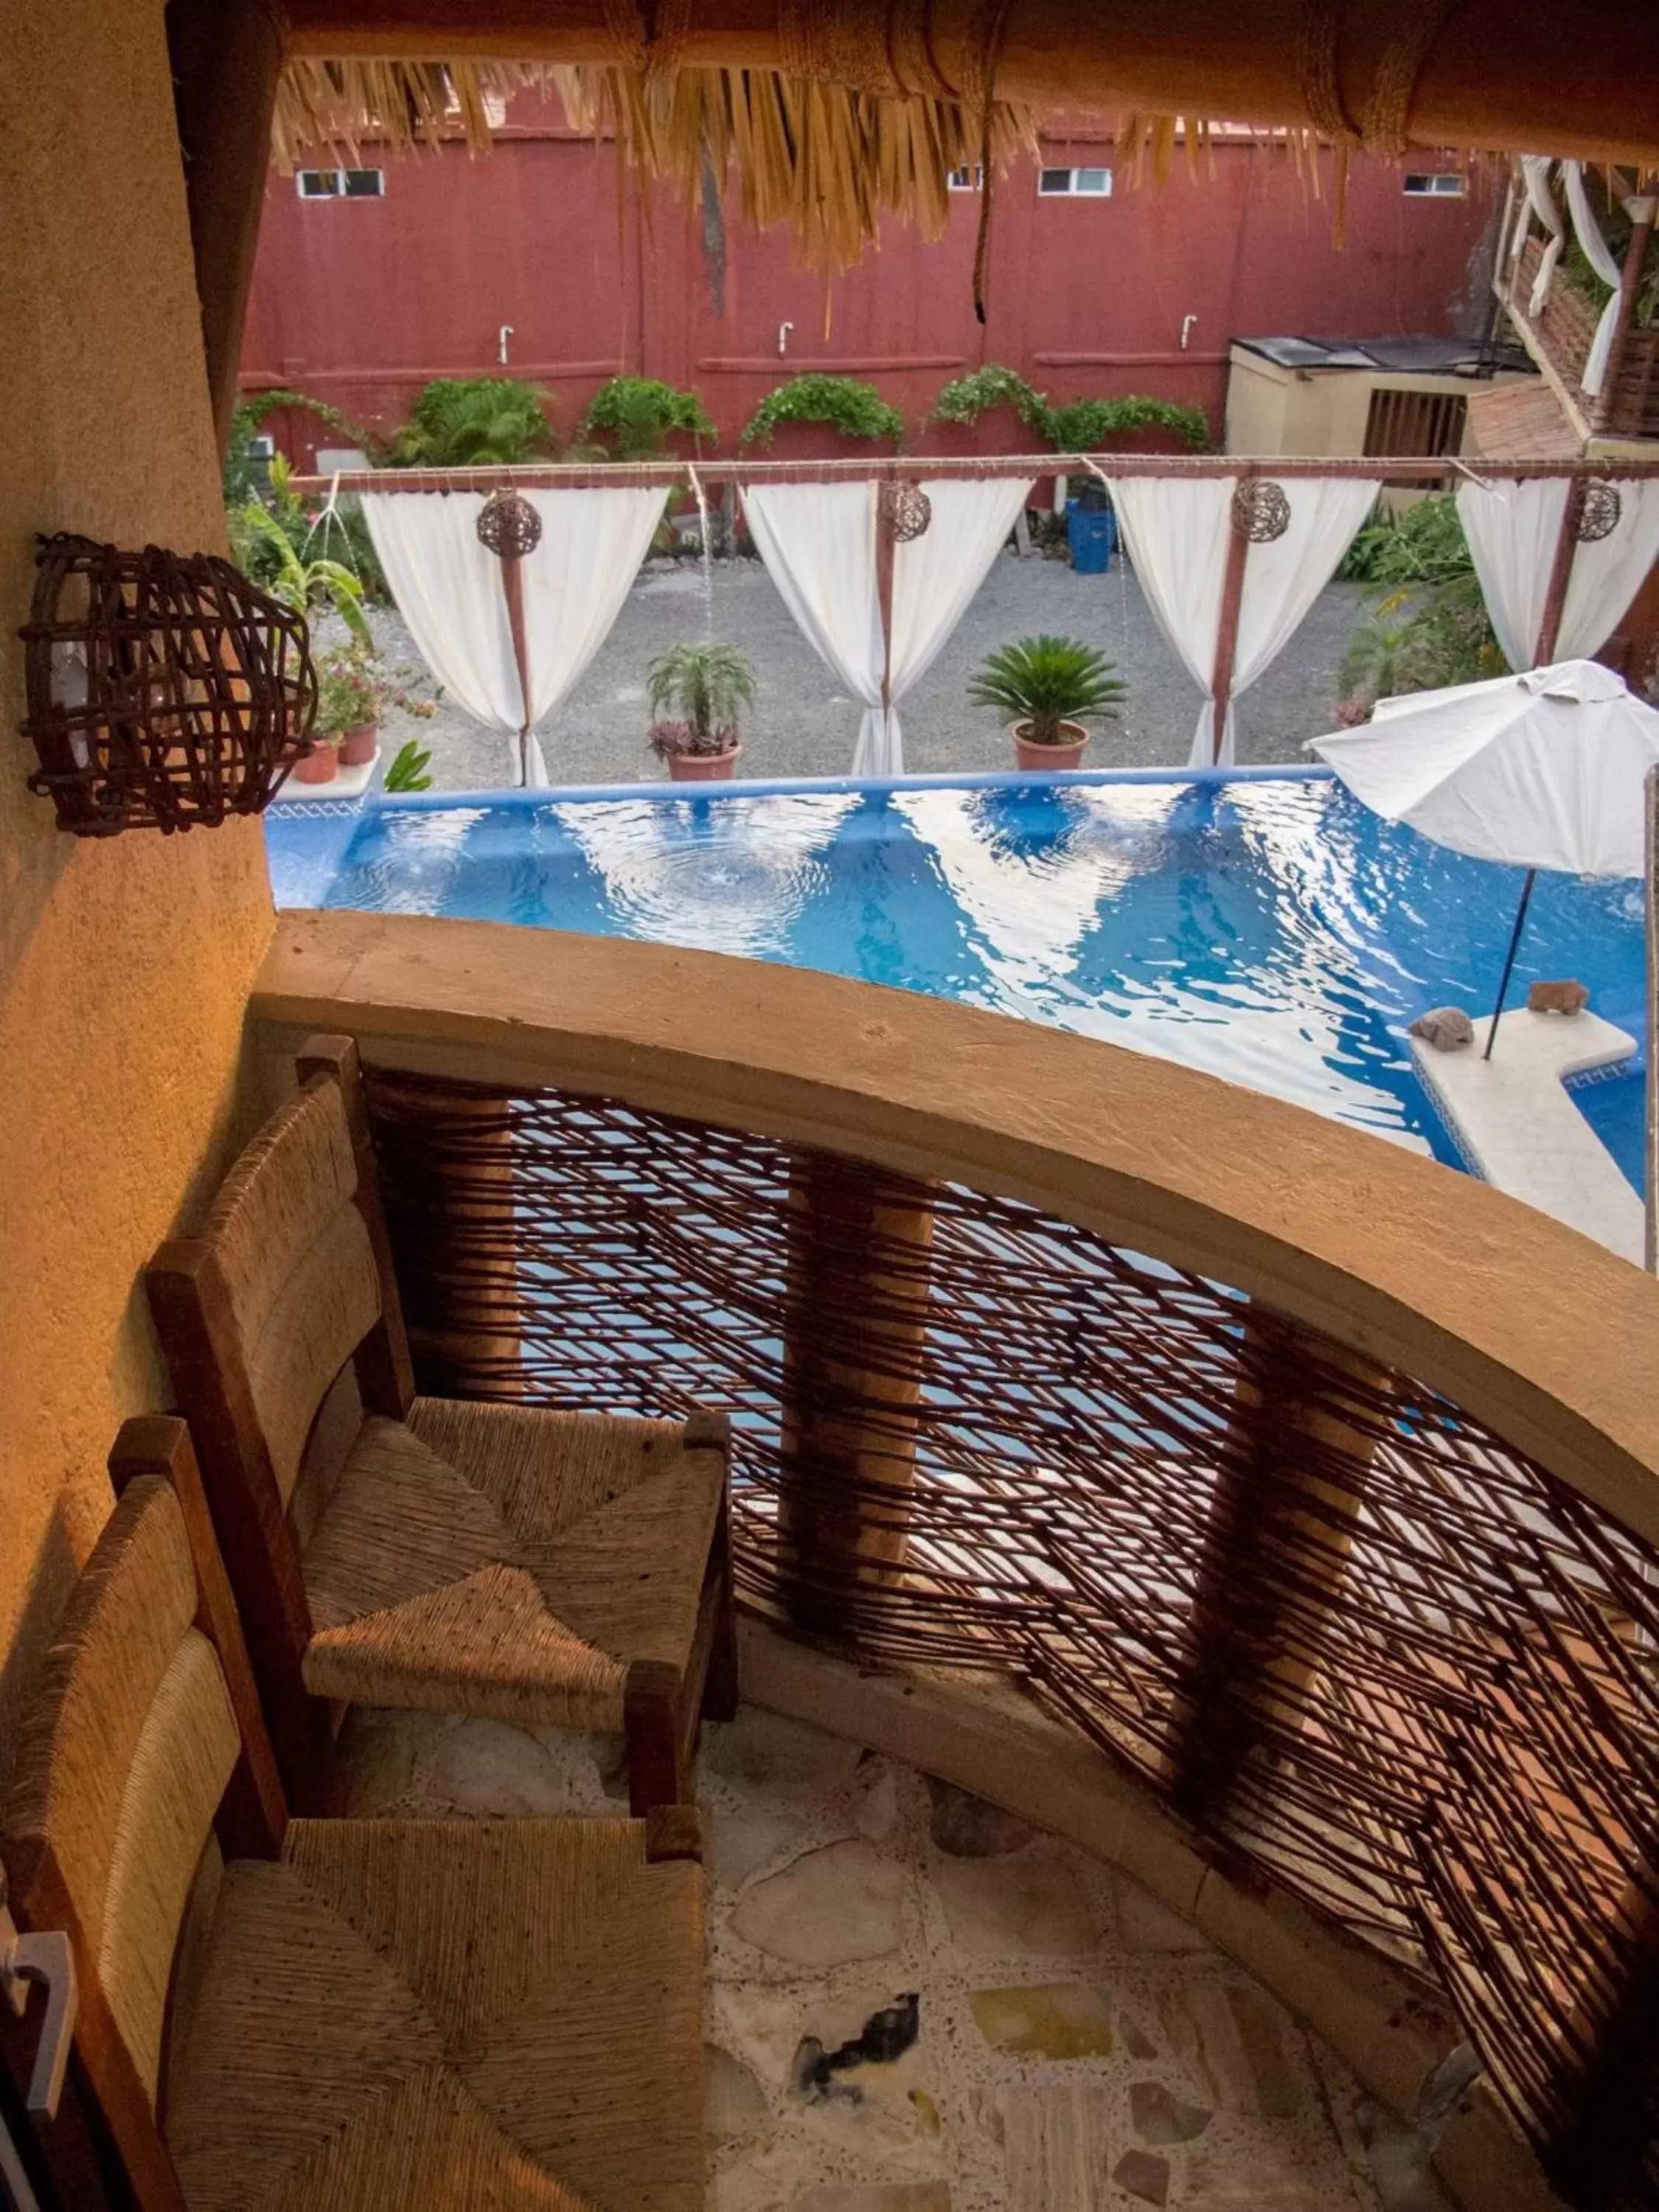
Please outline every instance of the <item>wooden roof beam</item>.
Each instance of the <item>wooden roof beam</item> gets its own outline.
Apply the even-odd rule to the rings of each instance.
[[[1612,33],[1605,8],[1578,0],[1528,9],[1508,0],[1452,0],[1413,70],[1401,40],[1422,15],[1392,0],[1325,0],[1335,28],[1334,64],[1342,110],[1357,122],[1367,116],[1382,76],[1398,64],[1414,77],[1407,126],[1411,143],[1529,151],[1659,167],[1659,9],[1626,9]],[[1301,10],[1272,0],[1114,0],[1110,7],[1066,0],[1014,0],[996,86],[1001,96],[1041,106],[1174,112],[1302,127],[1320,120],[1302,75]],[[618,58],[603,0],[288,0],[295,52],[316,56],[603,62]],[[684,65],[781,67],[777,0],[692,0],[691,25],[679,52]],[[952,83],[973,82],[972,44],[985,17],[979,0],[934,0],[927,22],[938,65]],[[878,0],[871,10],[872,33],[887,13]]]

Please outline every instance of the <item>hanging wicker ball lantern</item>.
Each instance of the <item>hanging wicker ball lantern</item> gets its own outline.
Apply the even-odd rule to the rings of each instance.
[[[1617,528],[1622,515],[1623,501],[1616,484],[1601,478],[1588,478],[1580,481],[1574,486],[1574,534],[1578,544],[1591,544],[1605,539]]]
[[[476,532],[483,546],[501,558],[524,558],[538,546],[543,534],[543,519],[535,506],[515,491],[500,489],[490,495],[478,515]]]
[[[1282,537],[1290,525],[1291,507],[1287,494],[1281,484],[1267,479],[1249,479],[1237,484],[1231,499],[1232,529],[1251,543],[1270,543]]]
[[[133,552],[65,533],[41,539],[31,618],[18,633],[25,647],[26,732],[41,762],[29,787],[54,799],[59,828],[82,836],[111,836],[134,827],[171,832],[263,811],[309,742],[319,700],[305,618],[256,587],[229,562],[210,554],[184,556],[152,545]]]
[[[880,486],[878,508],[881,527],[890,543],[910,542],[921,537],[931,525],[932,501],[917,483],[888,480]]]

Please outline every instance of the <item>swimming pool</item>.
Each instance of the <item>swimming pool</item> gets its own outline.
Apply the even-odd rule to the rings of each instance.
[[[715,796],[617,792],[427,796],[330,812],[278,805],[266,816],[276,902],[465,917],[651,939],[787,963],[950,997],[1160,1054],[1312,1108],[1456,1163],[1456,1154],[1413,1071],[1404,1031],[1418,1012],[1439,1003],[1490,1004],[1520,889],[1520,872],[1467,860],[1369,814],[1324,770],[1024,781],[1008,776],[888,785],[732,786]],[[1514,992],[1534,975],[1582,977],[1603,1017],[1641,1036],[1644,1020],[1640,888],[1540,877]],[[1644,1088],[1638,1068],[1596,1083],[1577,1097],[1599,1134],[1640,1187]]]

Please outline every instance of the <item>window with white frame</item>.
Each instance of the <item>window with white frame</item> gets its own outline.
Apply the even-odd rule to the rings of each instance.
[[[385,173],[381,168],[338,168],[335,169],[302,169],[297,173],[296,186],[299,198],[311,199],[384,197]]]
[[[1038,188],[1040,195],[1047,197],[1071,196],[1091,197],[1108,197],[1112,192],[1113,173],[1109,167],[1044,167],[1039,171]]]
[[[1402,191],[1405,196],[1414,197],[1463,198],[1466,191],[1466,179],[1461,172],[1447,173],[1407,173],[1403,178]]]
[[[983,172],[981,165],[976,164],[953,168],[948,173],[948,188],[953,191],[976,191],[982,189]]]

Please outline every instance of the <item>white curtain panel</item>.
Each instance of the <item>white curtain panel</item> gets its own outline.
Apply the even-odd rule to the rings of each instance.
[[[1524,155],[1520,158],[1527,200],[1547,234],[1543,255],[1529,301],[1529,312],[1534,318],[1540,314],[1547,300],[1554,271],[1565,243],[1565,233],[1560,214],[1549,189],[1548,178],[1552,162],[1550,156]],[[1517,231],[1517,253],[1526,237],[1527,226],[1523,223]]]
[[[662,489],[635,488],[577,490],[530,490],[525,495],[542,517],[541,542],[524,561],[522,573],[531,695],[528,719],[532,726],[544,721],[560,706],[589,665],[620,614],[661,519],[667,495]],[[544,787],[549,781],[540,742],[532,735],[526,748],[528,783]]]
[[[902,772],[902,744],[896,716],[882,709],[883,642],[876,562],[876,484],[865,481],[745,487],[744,499],[751,536],[788,611],[823,660],[865,708],[853,765],[854,775],[886,775]]]
[[[1381,489],[1381,480],[1334,478],[1291,479],[1284,485],[1290,504],[1290,522],[1281,538],[1248,547],[1241,599],[1232,688],[1217,764],[1231,765],[1236,758],[1236,722],[1232,702],[1255,681],[1279,653],[1304,620],[1372,509]]]
[[[1519,482],[1462,483],[1457,493],[1458,509],[1488,612],[1501,647],[1512,669],[1520,672],[1533,666],[1568,489],[1566,479],[1536,479]]]
[[[1583,163],[1574,159],[1561,162],[1567,202],[1577,241],[1600,281],[1613,287],[1613,295],[1603,308],[1580,381],[1585,395],[1594,398],[1601,392],[1615,328],[1619,319],[1622,269],[1607,246],[1599,222],[1590,205],[1583,180]]]
[[[895,548],[889,691],[896,702],[931,665],[972,602],[1036,487],[1030,481],[1003,479],[928,479],[921,487],[932,504],[930,526],[920,538],[899,543]]]
[[[477,522],[484,498],[476,492],[413,493],[364,494],[362,503],[368,530],[397,606],[432,675],[465,712],[485,726],[516,736],[525,716],[498,560],[477,538]]]
[[[1231,502],[1237,479],[1226,478],[1112,478],[1109,485],[1137,580],[1166,639],[1206,696],[1194,738],[1188,765],[1207,768],[1216,757],[1211,692],[1229,541]]]
[[[1554,656],[1557,660],[1591,658],[1606,642],[1659,558],[1659,481],[1622,480],[1616,484],[1621,501],[1620,521],[1606,538],[1576,546]]]

